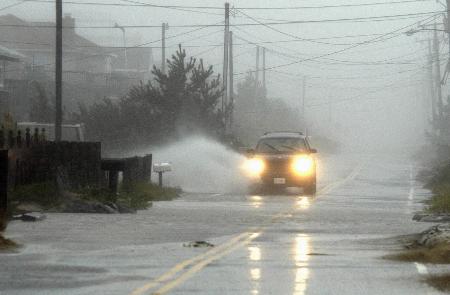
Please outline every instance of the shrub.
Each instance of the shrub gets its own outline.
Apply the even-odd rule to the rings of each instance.
[[[119,196],[118,197],[118,202],[133,209],[143,209],[148,208],[149,202],[154,201],[167,201],[172,200],[178,197],[181,192],[180,188],[166,188],[168,187],[161,188],[155,184],[142,182],[141,183],[137,183],[130,187],[121,187]]]
[[[56,206],[60,203],[60,200],[57,187],[55,183],[51,182],[42,182],[40,183],[36,183],[25,185],[21,185],[13,189],[10,193],[10,203],[15,203],[32,202],[37,204],[47,209]]]

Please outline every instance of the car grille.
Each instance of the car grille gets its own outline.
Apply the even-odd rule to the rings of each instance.
[[[276,174],[285,174],[289,172],[291,162],[289,158],[271,158],[273,159],[268,159],[266,160],[267,174],[273,175]]]

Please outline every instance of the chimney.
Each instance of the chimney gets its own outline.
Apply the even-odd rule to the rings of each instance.
[[[68,14],[64,14],[63,21],[63,28],[68,32],[75,32],[75,18],[72,17],[70,13],[66,13]]]

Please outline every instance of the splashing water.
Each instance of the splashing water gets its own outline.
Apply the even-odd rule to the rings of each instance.
[[[196,136],[187,138],[179,142],[155,150],[147,151],[153,153],[153,163],[166,162],[172,163],[172,171],[164,174],[163,179],[165,185],[178,186],[187,192],[210,193],[220,193],[241,192],[245,191],[247,184],[247,180],[243,176],[240,169],[245,157],[227,148],[221,144],[205,137]]]

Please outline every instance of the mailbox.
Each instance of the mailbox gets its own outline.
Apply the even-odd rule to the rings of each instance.
[[[153,169],[155,173],[161,173],[168,172],[172,171],[172,167],[170,163],[157,163],[153,165]]]

